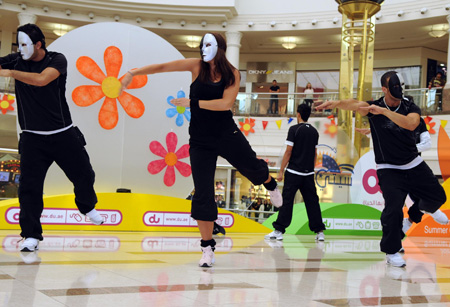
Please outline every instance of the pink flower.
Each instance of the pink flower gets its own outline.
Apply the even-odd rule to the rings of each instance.
[[[191,168],[189,164],[179,161],[181,159],[189,157],[189,145],[187,144],[183,145],[179,150],[175,152],[177,144],[177,136],[174,132],[169,132],[166,137],[167,150],[157,141],[152,141],[149,147],[151,152],[156,155],[163,158],[158,160],[153,161],[148,164],[148,171],[154,175],[160,173],[167,165],[167,169],[164,175],[164,185],[171,187],[175,182],[175,167],[183,177],[187,177],[191,175]]]

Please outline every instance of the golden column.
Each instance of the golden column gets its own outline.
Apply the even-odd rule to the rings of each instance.
[[[336,0],[339,5],[339,11],[342,15],[341,63],[340,68],[339,95],[339,100],[353,98],[353,84],[354,54],[355,48],[359,48],[360,53],[359,60],[359,68],[357,94],[357,99],[363,101],[371,100],[372,96],[372,88],[374,48],[375,25],[373,16],[380,10],[383,0]],[[353,133],[353,116],[352,111],[338,110],[338,131],[337,158],[339,164],[344,163],[350,163],[354,165],[359,158],[369,150],[369,139],[359,133]],[[369,128],[368,119],[356,113],[355,118],[355,128]],[[354,135],[354,146],[352,146],[352,141]]]

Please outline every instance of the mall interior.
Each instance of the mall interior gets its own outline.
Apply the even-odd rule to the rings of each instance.
[[[301,192],[296,195],[292,222],[282,240],[265,240],[278,213],[263,185],[254,185],[225,159],[218,157],[214,186],[219,215],[218,222],[227,232],[216,236],[215,265],[211,268],[198,267],[201,251],[197,222],[190,217],[190,200],[194,192],[188,157],[179,154],[189,145],[190,110],[177,108],[169,102],[175,97],[189,97],[190,74],[183,72],[150,75],[138,86],[125,90],[144,106],[141,113],[132,115],[113,98],[118,121],[107,128],[102,120],[102,104],[112,99],[105,93],[83,106],[82,88],[92,87],[103,88],[106,78],[121,79],[129,70],[146,65],[188,58],[200,58],[201,38],[207,33],[220,33],[227,41],[226,57],[240,72],[240,88],[233,108],[234,120],[259,158],[267,161],[271,176],[276,177],[285,151],[288,130],[297,123],[296,111],[299,104],[319,104],[327,100],[351,98],[369,101],[384,96],[379,79],[386,71],[395,70],[404,77],[405,92],[420,109],[431,138],[431,148],[421,154],[447,193],[450,174],[450,83],[445,83],[449,61],[450,0],[323,0],[317,1],[295,0],[272,1],[268,0],[90,0],[0,0],[0,57],[18,52],[17,27],[29,23],[37,24],[44,33],[48,50],[63,53],[68,60],[66,96],[74,124],[82,131],[87,143],[86,148],[96,175],[97,209],[105,220],[104,225],[94,225],[76,209],[72,184],[56,164],[51,166],[46,176],[43,195],[45,207],[41,217],[44,239],[35,252],[21,252],[19,217],[20,162],[17,94],[14,79],[0,77],[0,215],[5,216],[0,222],[0,305],[12,306],[124,306],[132,302],[139,306],[436,306],[450,306],[450,225],[438,225],[428,214],[408,230],[402,243],[406,268],[388,266],[380,247],[382,228],[379,221],[385,203],[378,182],[371,138],[356,132],[355,127],[368,128],[368,120],[336,109],[313,111],[308,122],[320,133],[314,176],[325,225],[325,241],[317,241],[310,230]],[[181,171],[178,164],[168,163],[167,152],[189,167],[189,173]],[[149,166],[156,161],[165,161],[164,168],[152,173]],[[450,217],[450,205],[447,201],[440,209]],[[119,67],[113,75],[109,55]],[[86,72],[96,70],[102,81]],[[271,92],[276,80],[279,92]],[[361,8],[372,8],[361,15]],[[407,199],[405,209],[413,202]]]

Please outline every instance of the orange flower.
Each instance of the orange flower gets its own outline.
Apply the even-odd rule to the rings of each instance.
[[[426,124],[427,130],[428,130],[430,134],[434,134],[437,132],[432,128],[437,124],[434,122],[432,122],[432,117],[428,116],[427,115],[424,119],[424,120]]]
[[[6,94],[4,94],[0,100],[0,109],[3,115],[7,113],[7,111],[13,111],[14,109],[12,106],[15,100],[13,96]]]
[[[328,118],[332,120],[330,124],[325,123],[326,131],[325,129],[325,134],[329,134],[333,139],[335,137],[338,131],[338,128],[335,122],[335,120],[333,115],[328,116]]]
[[[249,133],[253,133],[255,132],[253,128],[255,125],[255,119],[251,119],[247,118],[246,117],[245,122],[239,122],[239,123],[241,127],[240,129],[247,137]]]
[[[118,76],[122,63],[122,54],[119,48],[111,46],[105,50],[104,57],[104,61],[106,69],[106,76],[102,71],[98,65],[90,57],[84,56],[79,57],[76,63],[76,67],[81,74],[87,78],[100,84],[101,85],[83,85],[74,89],[72,93],[72,98],[75,104],[82,107],[86,107],[91,105],[106,96],[99,113],[99,122],[102,128],[107,129],[113,129],[117,124],[118,120],[117,99],[120,103],[127,114],[134,118],[140,118],[144,113],[145,107],[141,100],[136,97],[131,95],[124,91],[119,95],[122,77],[118,80]],[[147,81],[147,76],[135,76],[127,89],[133,89],[140,88],[146,85]]]

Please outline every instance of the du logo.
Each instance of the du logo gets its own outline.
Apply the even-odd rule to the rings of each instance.
[[[355,166],[352,176],[352,185],[350,189],[351,202],[357,204],[361,204],[369,206],[381,211],[384,209],[384,199],[378,184],[378,179],[376,171],[375,157],[373,151],[369,151],[359,159]]]
[[[144,224],[148,225],[149,226],[156,226],[163,225],[164,223],[164,213],[150,212],[149,212],[144,215]]]

